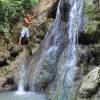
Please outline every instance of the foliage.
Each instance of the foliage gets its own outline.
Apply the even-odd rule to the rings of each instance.
[[[87,33],[91,34],[97,30],[97,24],[99,24],[95,21],[91,22],[90,22],[84,26],[85,32],[86,33]]]
[[[31,10],[32,9],[32,5],[33,7],[37,2],[37,0],[0,0],[0,34],[4,35],[5,36],[9,37],[9,35],[11,34],[14,24],[15,26],[17,22],[18,23],[21,19],[22,21],[22,19],[24,15],[27,10]]]
[[[89,4],[85,5],[85,16],[89,17],[88,18],[92,20],[93,18],[94,20],[94,9],[92,5],[87,5]]]
[[[23,0],[22,3],[23,9],[26,11],[30,11],[33,5],[34,6],[37,2],[38,4],[38,0]]]
[[[31,3],[34,5],[38,3],[40,1],[38,0],[31,0]]]
[[[5,76],[10,74],[11,73],[11,69],[10,66],[7,66],[0,68],[0,76]]]

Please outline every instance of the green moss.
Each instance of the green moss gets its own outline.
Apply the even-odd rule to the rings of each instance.
[[[85,32],[86,33],[92,33],[96,31],[97,27],[97,22],[93,21],[95,22],[91,22],[87,24],[84,26]]]
[[[84,75],[88,73],[88,66],[87,62],[85,62],[82,64],[81,65],[83,72]]]
[[[0,76],[5,76],[10,74],[11,72],[10,66],[5,66],[1,68],[0,71]]]
[[[100,12],[97,11],[94,7],[92,0],[88,1],[89,0],[85,0],[85,16],[88,20],[88,23],[84,26],[85,32],[86,33],[91,33],[91,34],[99,30],[98,27],[100,24]]]
[[[32,43],[29,45],[33,48],[36,47],[34,43]]]
[[[51,66],[50,65],[50,61],[46,60],[43,62],[43,68],[46,72],[50,72]]]
[[[89,18],[90,20],[94,19],[95,16],[94,11],[93,5],[87,5],[89,4],[85,5],[85,16]]]
[[[44,58],[44,62],[43,60],[42,65],[43,66],[42,70],[38,76],[37,74],[37,80],[36,78],[37,82],[38,83],[44,83],[49,81],[51,77],[51,72],[50,74],[51,69],[51,65],[50,58],[49,57],[51,56],[47,56],[45,60]]]
[[[44,71],[39,75],[37,77],[37,83],[43,83],[48,81],[50,76],[49,73],[48,73],[45,71]]]

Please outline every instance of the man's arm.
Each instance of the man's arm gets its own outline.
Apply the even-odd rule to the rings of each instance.
[[[27,24],[31,24],[31,22],[26,19],[28,18],[26,18],[24,19]]]

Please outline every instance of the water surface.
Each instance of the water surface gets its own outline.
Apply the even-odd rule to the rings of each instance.
[[[41,94],[34,93],[30,92],[27,92],[20,94],[16,92],[2,92],[4,93],[0,93],[0,100],[47,100],[45,95]]]

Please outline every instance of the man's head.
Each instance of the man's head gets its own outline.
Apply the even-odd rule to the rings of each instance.
[[[26,16],[27,19],[32,19],[33,17],[31,14],[27,13]]]
[[[29,18],[30,16],[30,14],[28,13],[26,13],[26,17]]]

